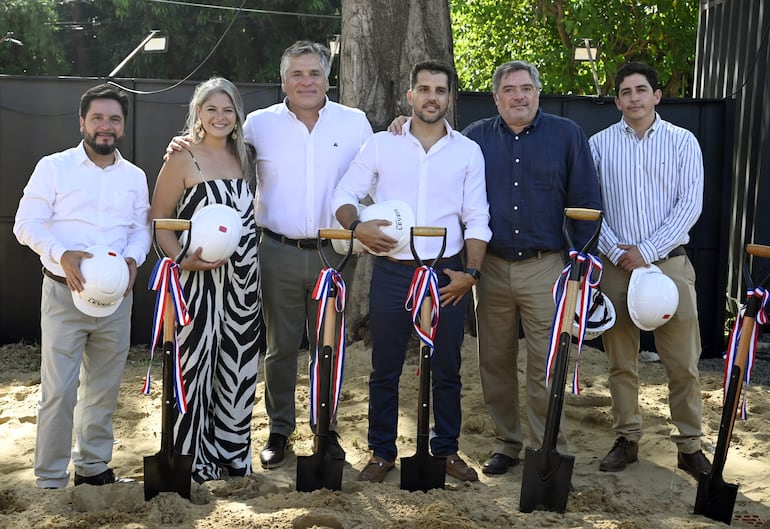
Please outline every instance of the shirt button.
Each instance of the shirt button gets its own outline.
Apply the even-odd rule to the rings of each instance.
[[[519,234],[519,229],[515,229],[514,232],[515,234]]]
[[[515,163],[519,163],[520,161],[520,159],[516,158],[515,161]]]
[[[519,136],[517,136],[519,135],[515,136],[515,140],[519,140]]]
[[[517,256],[521,257],[523,254],[523,252],[519,251],[518,253],[517,251]]]
[[[516,187],[520,184],[518,182],[514,182],[514,186]]]
[[[513,209],[515,211],[519,210],[518,209],[518,206],[514,206]]]

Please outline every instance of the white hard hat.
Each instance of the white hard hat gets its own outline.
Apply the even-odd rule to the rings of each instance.
[[[651,331],[664,324],[673,317],[678,307],[679,296],[676,284],[655,265],[634,269],[630,278],[627,297],[628,312],[634,324],[639,328],[646,331]]]
[[[80,263],[80,271],[84,279],[83,291],[79,292],[72,291],[73,302],[80,311],[89,316],[96,317],[104,317],[113,314],[121,304],[129,282],[129,270],[124,258],[121,254],[106,246],[92,246],[85,250],[94,256],[82,259]]]
[[[375,255],[382,256],[392,255],[402,250],[409,242],[411,228],[415,226],[415,218],[412,209],[406,202],[398,200],[390,200],[373,204],[364,208],[360,211],[359,218],[362,222],[378,219],[390,221],[390,225],[380,227],[381,231],[398,241],[395,247],[391,251],[376,253],[371,251],[354,238],[353,252],[369,251]],[[338,253],[346,254],[349,241],[343,240],[338,240],[335,249]]]
[[[616,318],[615,308],[609,297],[604,294],[598,288],[592,289],[591,298],[589,303],[588,314],[584,338],[587,340],[592,340],[599,337],[602,333],[609,329],[614,325]],[[578,298],[576,309],[576,313],[573,327],[575,332],[579,331],[578,323],[579,305],[580,301]]]
[[[233,254],[241,239],[242,221],[239,212],[232,208],[223,204],[210,204],[196,211],[191,218],[190,239],[188,254],[194,253],[198,248],[202,248],[201,257],[204,261],[213,262],[223,259],[227,259]]]

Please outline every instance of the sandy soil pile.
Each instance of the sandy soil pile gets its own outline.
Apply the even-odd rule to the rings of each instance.
[[[7,345],[0,348],[0,527],[13,529],[162,528],[237,529],[241,528],[428,529],[502,528],[699,529],[724,525],[692,513],[698,484],[684,472],[676,469],[676,447],[667,439],[670,431],[665,377],[660,363],[642,363],[642,404],[646,433],[640,443],[640,461],[621,473],[599,473],[598,463],[613,443],[605,353],[586,348],[580,362],[583,394],[568,397],[565,405],[571,454],[575,456],[572,491],[565,515],[547,512],[519,513],[518,508],[522,474],[521,465],[502,476],[488,477],[479,468],[491,451],[494,431],[481,397],[474,338],[467,336],[464,351],[463,428],[460,454],[479,471],[480,482],[465,484],[448,477],[445,490],[411,493],[400,490],[399,468],[389,473],[386,483],[376,485],[354,481],[369,457],[366,441],[369,358],[370,351],[361,341],[350,345],[338,424],[347,456],[342,491],[295,492],[296,460],[293,454],[282,468],[270,472],[259,469],[258,454],[269,433],[262,400],[263,386],[260,381],[253,427],[255,474],[246,478],[208,483],[194,490],[194,503],[168,492],[144,503],[142,483],[116,484],[102,487],[82,486],[53,491],[35,489],[32,471],[39,376],[39,351],[33,346]],[[770,460],[767,456],[770,437],[770,386],[752,383],[749,399],[749,420],[736,424],[725,474],[726,481],[740,483],[732,526],[770,528]],[[142,480],[144,456],[156,454],[160,445],[160,384],[155,383],[151,397],[139,394],[147,364],[147,349],[133,349],[125,374],[119,408],[115,420],[116,438],[113,465],[119,475]],[[416,360],[405,367],[401,388],[400,457],[412,456],[415,449],[417,383]],[[721,415],[722,375],[713,361],[702,373],[706,450],[714,449]],[[292,436],[295,454],[311,455],[313,437],[307,425],[308,407],[306,353],[298,355],[301,375],[298,385],[298,431]],[[154,363],[155,380],[160,380],[160,363]]]

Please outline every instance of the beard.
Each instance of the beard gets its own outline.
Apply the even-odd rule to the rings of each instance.
[[[102,138],[107,135],[112,136],[114,142],[110,143],[98,143],[96,135],[90,134],[84,131],[82,135],[86,144],[94,150],[98,155],[108,155],[113,153],[117,149],[117,145],[119,138],[113,134],[107,134],[101,133]]]
[[[443,119],[449,109],[447,108],[442,111],[440,111],[436,114],[433,115],[429,115],[418,110],[414,110],[414,115],[422,121],[428,124],[432,124],[437,122]]]

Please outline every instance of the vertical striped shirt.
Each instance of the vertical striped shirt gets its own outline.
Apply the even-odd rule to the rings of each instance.
[[[673,249],[690,241],[688,233],[699,217],[702,209],[703,181],[703,168],[702,155],[698,142],[691,132],[661,119],[657,112],[655,121],[640,140],[634,130],[623,119],[591,137],[589,143],[598,174],[604,205],[604,220],[599,241],[599,249],[615,264],[625,251],[618,248],[618,244],[636,245],[647,264],[666,257]]]

